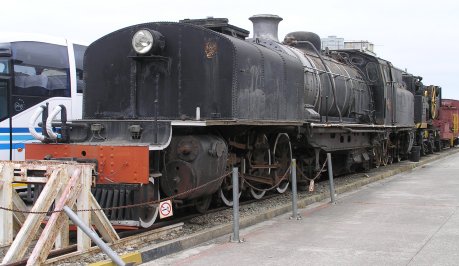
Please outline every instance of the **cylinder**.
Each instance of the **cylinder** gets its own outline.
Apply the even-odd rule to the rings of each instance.
[[[169,147],[166,151],[166,166],[163,172],[163,176],[161,179],[161,188],[167,196],[175,196],[181,194],[176,199],[192,199],[212,194],[217,191],[220,186],[222,179],[215,181],[220,178],[225,172],[228,153],[228,148],[224,140],[219,137],[211,135],[187,135],[185,136],[174,136]],[[195,189],[201,186],[205,186],[199,189]]]

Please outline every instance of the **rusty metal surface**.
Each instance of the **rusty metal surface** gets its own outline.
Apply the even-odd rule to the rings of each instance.
[[[41,160],[45,158],[53,159],[60,158],[64,159],[77,158],[93,159],[97,160],[98,178],[96,182],[101,184],[120,183],[148,183],[149,173],[149,155],[148,146],[110,146],[88,145],[54,144],[42,144],[35,143],[31,144],[27,144],[26,153],[26,160]]]

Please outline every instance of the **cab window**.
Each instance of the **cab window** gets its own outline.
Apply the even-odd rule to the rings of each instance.
[[[69,68],[67,47],[53,44],[34,42],[17,42],[12,44],[13,58],[14,82],[13,95],[52,97],[60,96],[65,97],[70,97],[70,89]]]

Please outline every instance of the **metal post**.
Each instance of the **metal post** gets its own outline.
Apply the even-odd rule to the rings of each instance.
[[[296,170],[296,159],[292,159],[291,167],[292,175],[292,181],[291,179],[292,185],[292,217],[291,215],[290,219],[295,219],[300,220],[301,218],[302,217],[298,214],[297,205],[297,189]]]
[[[81,228],[84,233],[89,236],[94,243],[101,248],[102,251],[109,256],[112,261],[117,265],[121,266],[125,266],[126,264],[105,242],[101,240],[95,232],[91,230],[88,226],[83,223],[80,219],[68,206],[64,206],[63,210],[74,223],[75,224],[80,228]]]
[[[233,194],[233,234],[231,240],[231,242],[241,242],[239,236],[239,192],[238,169],[239,168],[235,167],[232,172],[232,176]]]
[[[330,191],[331,203],[335,203],[336,202],[335,197],[335,193],[333,177],[332,162],[331,158],[331,154],[329,153],[327,153],[328,172],[329,180],[329,187]]]

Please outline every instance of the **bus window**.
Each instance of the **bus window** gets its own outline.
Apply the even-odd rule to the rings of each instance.
[[[8,60],[6,59],[0,59],[0,75],[8,75],[9,73],[8,64]]]
[[[77,90],[78,93],[83,93],[84,89],[83,70],[83,61],[84,55],[86,48],[85,46],[75,44],[73,45],[75,57],[76,70]]]
[[[13,95],[52,97],[70,97],[70,85],[69,72],[68,55],[66,47],[52,44],[36,42],[17,42],[12,44],[13,55],[14,63],[13,67],[14,71],[14,81]]]
[[[8,113],[7,110],[7,97],[8,83],[5,81],[0,80],[0,121],[4,120],[3,119],[7,118]]]

